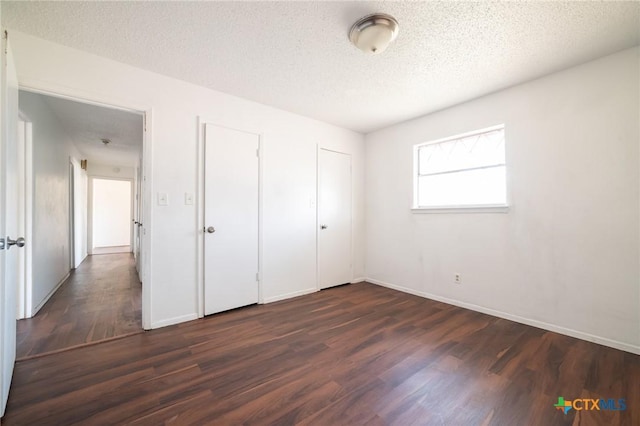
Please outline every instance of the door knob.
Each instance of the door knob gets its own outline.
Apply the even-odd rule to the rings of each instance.
[[[321,230],[327,229],[328,226],[323,224],[323,226],[322,224],[320,228],[323,229]]]
[[[18,238],[15,240],[13,240],[9,237],[7,237],[6,242],[7,246],[7,250],[10,249],[11,246],[15,245],[18,247],[24,247],[25,245],[25,239],[22,237]]]
[[[215,232],[215,228],[211,226],[209,227],[205,230],[209,233],[213,233]]]
[[[3,250],[5,247],[5,240],[4,238],[0,238],[0,250]]]

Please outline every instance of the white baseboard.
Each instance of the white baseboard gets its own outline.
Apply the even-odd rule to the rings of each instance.
[[[30,316],[27,316],[27,318],[30,318],[36,315],[39,311],[60,287],[69,277],[70,276],[70,272],[68,272],[56,285],[47,295],[33,310],[33,311]]]
[[[166,319],[158,321],[152,321],[151,328],[152,329],[160,328],[180,323],[194,320],[199,318],[198,317],[197,313],[193,313],[189,314],[176,317]]]
[[[610,347],[632,353],[640,355],[640,346],[614,340],[608,338],[587,333],[544,322],[488,308],[481,306],[436,295],[393,284],[370,278],[365,278],[367,282],[425,298],[456,306],[490,315],[561,334]]]
[[[127,245],[125,246],[112,246],[98,247],[94,247],[92,251],[92,255],[109,254],[132,253],[132,245]]]
[[[280,295],[267,298],[264,299],[263,302],[265,304],[274,302],[287,299],[304,295],[316,292],[317,288],[313,287],[313,288],[306,289],[293,292]]]
[[[357,278],[353,278],[351,281],[352,285],[353,283],[357,283],[361,282],[366,281],[366,278],[364,277],[355,277]]]

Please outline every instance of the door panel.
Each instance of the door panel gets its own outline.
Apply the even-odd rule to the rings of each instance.
[[[136,270],[138,272],[138,276],[140,276],[139,257],[140,245],[140,235],[138,223],[140,222],[140,168],[139,164],[135,171],[134,192],[134,219],[133,233],[134,255]]]
[[[73,203],[74,207],[73,220],[74,226],[73,230],[74,238],[74,250],[75,256],[73,262],[73,268],[78,268],[86,256],[87,227],[86,223],[87,219],[87,177],[86,172],[82,169],[81,164],[78,160],[72,158],[73,173],[74,177],[73,182]]]
[[[18,160],[17,126],[18,122],[18,85],[10,47],[5,36],[3,40],[2,71],[2,104],[0,108],[2,112],[2,171],[0,177],[3,202],[1,225],[0,226],[1,236],[6,239],[2,257],[3,269],[1,290],[2,294],[1,303],[2,311],[0,315],[2,337],[1,342],[2,349],[0,353],[1,359],[1,413],[3,416],[8,396],[16,354],[16,301],[17,297],[19,250],[24,250],[16,245],[8,248],[8,236],[15,240],[23,235],[18,235],[19,228],[18,215],[19,196],[18,192],[19,184],[17,164]]]
[[[207,124],[205,128],[205,228],[213,227],[215,232],[204,232],[204,285],[205,315],[211,314],[251,304],[257,303],[259,295],[257,276],[258,271],[259,193],[259,163],[258,159],[259,137],[254,134]]]
[[[72,270],[76,268],[75,263],[77,248],[75,245],[76,234],[75,229],[76,224],[75,211],[76,202],[75,197],[75,172],[73,163],[70,157],[69,164],[69,234],[69,270]]]
[[[18,280],[16,287],[16,318],[21,319],[26,318],[25,304],[26,294],[26,287],[24,284],[26,269],[24,263],[24,258],[25,250],[21,250],[17,253],[19,257]],[[21,176],[26,176],[25,166],[26,167],[25,155],[26,151],[26,122],[19,119],[17,129],[17,149],[16,153],[17,161],[17,168],[16,172]],[[23,196],[19,201],[17,215],[18,213],[18,234],[26,236],[24,230],[25,229],[26,215],[25,207],[26,207],[25,197]],[[24,186],[25,182],[25,178],[19,178],[17,183],[21,186],[18,189],[18,195],[26,195]]]
[[[351,282],[352,277],[351,218],[351,155],[320,149],[318,170],[319,190],[318,218],[319,222],[319,280],[321,289]]]
[[[137,210],[135,218],[134,234],[136,242],[136,253],[135,257],[136,263],[136,269],[140,280],[144,286],[143,275],[143,256],[144,254],[142,248],[143,240],[142,242],[143,222],[143,193],[144,189],[143,184],[143,161],[140,157],[137,170],[137,189],[136,200]]]

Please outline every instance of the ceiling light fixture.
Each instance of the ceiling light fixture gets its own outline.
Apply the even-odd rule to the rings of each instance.
[[[112,141],[109,139],[103,138],[105,139],[101,139],[102,143],[106,146],[107,145]]]
[[[361,50],[368,53],[377,54],[382,53],[396,37],[398,33],[399,25],[395,18],[386,14],[379,13],[364,16],[352,25],[349,34],[349,38],[352,43]]]

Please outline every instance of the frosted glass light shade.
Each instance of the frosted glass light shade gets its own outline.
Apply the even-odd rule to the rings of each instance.
[[[361,50],[368,53],[377,54],[382,53],[396,37],[398,32],[398,24],[394,17],[384,14],[374,14],[363,17],[354,24],[350,30],[349,37],[352,43]]]

